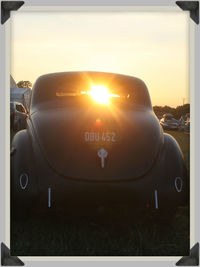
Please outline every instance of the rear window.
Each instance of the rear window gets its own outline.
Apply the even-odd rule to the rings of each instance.
[[[151,104],[149,96],[148,91],[145,85],[141,80],[131,77],[127,76],[102,73],[57,73],[59,74],[46,75],[41,77],[37,80],[33,90],[32,102],[31,106],[40,104],[40,106],[48,102],[54,103],[55,106],[61,106],[69,104],[76,105],[76,104],[80,105],[80,103],[88,105],[94,102],[95,99],[98,103],[100,101],[103,93],[107,96],[109,92],[109,101],[116,104],[137,104],[146,106],[151,107]]]

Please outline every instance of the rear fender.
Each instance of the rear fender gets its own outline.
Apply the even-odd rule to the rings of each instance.
[[[35,169],[35,163],[32,146],[31,140],[27,130],[20,131],[14,136],[11,149],[11,196],[13,200],[17,202],[33,200],[38,194],[37,179]],[[23,173],[25,176],[22,177]],[[29,178],[26,178],[26,174],[27,176]]]
[[[165,177],[166,181],[165,181],[171,193],[170,196],[166,194],[166,188],[161,184],[160,188],[160,192],[164,195],[165,195],[165,201],[172,200],[169,198],[173,198],[176,203],[183,204],[188,204],[189,202],[189,180],[187,171],[183,156],[183,154],[176,140],[170,135],[165,133],[164,136],[164,143],[162,152],[162,156],[163,164],[165,171],[166,175]],[[177,188],[180,189],[182,190],[177,190],[176,182],[175,182],[177,177],[179,177],[182,182],[182,186]],[[179,182],[178,185],[180,184]]]
[[[165,164],[167,169],[170,175],[171,172],[179,174],[185,175],[186,168],[184,160],[183,154],[179,145],[175,139],[170,135],[165,133],[164,136],[164,146]]]

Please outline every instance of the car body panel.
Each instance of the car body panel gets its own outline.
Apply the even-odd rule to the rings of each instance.
[[[110,111],[100,111],[83,109],[66,108],[66,109],[47,110],[34,113],[31,117],[33,127],[38,139],[41,149],[52,168],[61,175],[73,177],[76,179],[107,180],[112,180],[129,179],[141,176],[150,169],[158,153],[163,138],[159,123],[152,112],[136,111],[117,114],[120,125],[113,115]],[[115,142],[111,143],[110,142],[88,143],[84,141],[84,131],[99,131],[99,126],[95,126],[96,118],[100,118],[104,128],[116,133]],[[101,160],[98,156],[98,151],[102,148],[106,149],[108,156],[105,160],[105,165],[103,169],[101,166]],[[79,167],[76,169],[77,163]],[[126,119],[123,118],[126,114]]]

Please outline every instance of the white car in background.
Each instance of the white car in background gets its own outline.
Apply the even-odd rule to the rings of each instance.
[[[173,116],[173,115],[169,113],[165,113],[167,114],[164,114],[162,119],[160,120],[160,124],[163,128],[165,130],[178,130],[180,126],[180,121],[176,120]]]

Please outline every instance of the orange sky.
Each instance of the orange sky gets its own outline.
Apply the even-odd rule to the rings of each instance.
[[[167,105],[175,107],[183,104],[183,97],[185,103],[189,103],[189,41],[188,37],[189,31],[189,21],[188,15],[183,12],[84,12],[22,12],[13,13],[11,19],[11,73],[16,82],[20,80],[29,80],[33,83],[41,75],[46,73],[64,71],[92,70],[113,72],[131,75],[142,79],[146,84],[149,90],[153,105]]]

